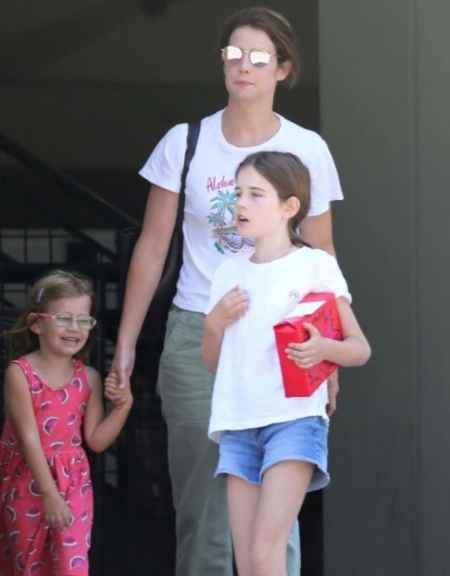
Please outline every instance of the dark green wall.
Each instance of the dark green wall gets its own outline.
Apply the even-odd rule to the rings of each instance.
[[[450,467],[448,418],[450,403],[448,340],[446,330],[450,276],[445,257],[449,246],[449,203],[447,170],[450,133],[447,106],[450,99],[448,23],[450,6],[442,1],[428,0],[369,3],[322,1],[320,7],[321,125],[339,164],[347,200],[336,212],[336,233],[339,257],[351,282],[357,311],[373,344],[373,358],[366,368],[342,373],[342,395],[333,427],[331,464],[334,481],[325,497],[325,575],[384,576],[402,574],[429,576],[449,574],[446,546],[448,540]]]

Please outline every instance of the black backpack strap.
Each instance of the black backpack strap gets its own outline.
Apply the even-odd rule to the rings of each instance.
[[[181,174],[181,181],[175,229],[179,233],[174,235],[178,235],[176,242],[178,245],[180,252],[179,256],[181,265],[181,248],[183,239],[182,230],[182,225],[184,216],[185,196],[186,180],[191,161],[194,155],[196,148],[200,131],[201,124],[201,120],[188,124],[187,142],[183,166]]]
[[[196,148],[200,131],[201,121],[196,122],[188,124],[187,142],[184,160],[183,168],[181,174],[180,197],[179,201],[184,205],[184,201],[186,181],[187,175],[191,161],[195,153]]]

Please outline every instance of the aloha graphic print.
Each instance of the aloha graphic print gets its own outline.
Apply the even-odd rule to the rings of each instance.
[[[221,180],[215,177],[210,177],[207,181],[207,190],[215,193],[210,199],[210,212],[208,216],[208,221],[211,227],[214,240],[214,246],[221,254],[232,253],[236,253],[253,247],[253,243],[250,239],[242,238],[238,233],[234,221],[234,211],[236,200],[236,196],[234,190],[234,179],[227,180],[223,176]]]

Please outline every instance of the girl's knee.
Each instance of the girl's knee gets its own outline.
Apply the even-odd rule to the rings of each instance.
[[[283,569],[286,565],[286,548],[287,544],[283,545],[283,543],[274,539],[260,538],[255,538],[251,555],[251,572],[252,576],[272,576],[280,574],[284,574]]]

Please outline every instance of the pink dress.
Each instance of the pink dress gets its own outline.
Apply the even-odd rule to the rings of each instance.
[[[33,476],[21,453],[12,424],[7,418],[0,442],[0,576],[88,576],[88,554],[93,516],[93,498],[88,459],[82,446],[81,427],[90,391],[85,367],[81,361],[76,360],[71,380],[59,389],[53,389],[35,372],[25,356],[15,361],[23,371],[28,383],[40,436],[41,444],[57,486],[72,512],[71,526],[61,531],[50,528],[45,518],[42,499]]]

